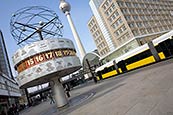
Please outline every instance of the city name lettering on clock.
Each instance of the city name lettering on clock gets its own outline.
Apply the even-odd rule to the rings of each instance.
[[[69,56],[76,56],[76,51],[73,49],[55,49],[57,50],[53,50],[40,53],[25,59],[26,60],[21,61],[16,67],[16,68],[19,73],[29,68],[42,62],[57,58]]]

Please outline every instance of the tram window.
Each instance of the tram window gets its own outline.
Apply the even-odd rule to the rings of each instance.
[[[157,52],[161,52],[162,50],[160,46],[161,45],[158,45],[154,48],[156,48]]]
[[[96,73],[96,77],[97,76],[101,75],[101,71],[99,71]]]
[[[140,60],[148,57],[152,55],[150,51],[149,50],[145,50],[147,51],[142,52],[140,56]]]
[[[111,71],[115,70],[115,67],[113,65],[109,67],[109,71]]]
[[[171,49],[173,48],[173,39],[170,39]]]
[[[138,56],[139,58],[139,55],[135,55],[135,56],[129,58],[125,60],[125,62],[127,65],[135,62],[139,60]]]
[[[148,50],[145,51],[136,55],[125,60],[125,61],[127,65],[138,61],[148,57],[152,55],[150,51]]]
[[[115,70],[115,66],[113,64],[112,69],[113,70]]]
[[[107,68],[107,72],[109,72],[113,70],[114,70],[114,66],[111,66]]]
[[[106,66],[103,71],[103,75],[105,72],[106,74],[108,70]]]

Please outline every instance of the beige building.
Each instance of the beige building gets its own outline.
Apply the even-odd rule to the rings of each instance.
[[[89,21],[88,24],[89,29],[93,37],[99,52],[102,58],[103,59],[108,60],[108,61],[125,53],[145,43],[150,40],[154,39],[159,36],[173,29],[173,1],[171,0],[90,0],[90,2],[89,3],[94,15],[92,17]],[[103,29],[106,28],[106,31]],[[105,35],[107,34],[108,36]]]
[[[102,55],[108,54],[106,53],[111,51],[110,50],[106,41],[104,38],[104,37],[98,25],[98,23],[93,15],[92,17],[89,22],[90,22],[88,26],[89,26],[90,30],[90,31],[92,34],[94,40],[96,44],[96,46],[99,50],[99,54]]]

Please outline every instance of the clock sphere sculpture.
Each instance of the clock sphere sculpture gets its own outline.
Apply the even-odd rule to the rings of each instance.
[[[74,72],[81,68],[81,64],[79,58],[76,54],[76,50],[72,41],[68,39],[62,37],[62,28],[63,26],[56,13],[49,9],[45,7],[32,6],[34,7],[27,7],[19,10],[12,16],[10,26],[11,24],[11,33],[14,38],[17,42],[18,45],[25,45],[16,51],[12,57],[15,69],[18,73],[17,77],[18,83],[21,88],[26,88],[38,85],[49,82],[53,83],[52,84],[52,90],[54,90],[54,97],[57,103],[57,107],[62,107],[68,104],[68,101],[65,95],[64,90],[60,81],[60,77],[61,78]]]
[[[63,36],[62,31],[63,26],[56,13],[48,8],[43,6],[30,6],[32,7],[27,7],[20,9],[13,14],[10,22],[11,32],[11,33],[13,37],[17,42],[18,45],[22,45],[22,46],[36,41],[45,39],[50,38],[54,38],[61,37]]]

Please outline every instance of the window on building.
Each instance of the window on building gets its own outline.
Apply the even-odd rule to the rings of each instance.
[[[115,13],[116,16],[119,16],[119,14],[117,10]]]
[[[135,27],[134,23],[129,23],[129,27],[131,28]]]
[[[131,3],[129,2],[127,2],[125,3],[127,7],[131,7]]]
[[[123,14],[127,14],[127,9],[122,9],[122,12]]]
[[[110,23],[112,22],[112,18],[111,17],[108,19]]]
[[[109,2],[107,0],[105,4],[107,5],[105,6],[109,6]]]
[[[106,6],[104,4],[102,8],[105,10],[106,10]]]
[[[117,17],[113,14],[112,17],[113,20]]]
[[[142,27],[142,23],[141,22],[137,22],[136,24],[138,27]]]
[[[141,29],[140,31],[142,34],[146,34],[146,30],[145,29]]]
[[[140,18],[144,21],[145,20],[146,20],[145,16],[141,16]]]
[[[138,20],[139,19],[137,15],[134,15],[133,18],[134,20]]]
[[[120,28],[119,31],[120,35],[123,31],[122,28]]]
[[[96,24],[95,26],[96,30],[98,28]]]
[[[115,9],[115,4],[114,3],[111,5],[112,9]]]
[[[142,2],[140,5],[143,9],[145,6]]]
[[[115,33],[116,36],[119,36],[119,32],[118,29]]]
[[[92,32],[90,33],[93,33],[93,29],[89,30]]]
[[[132,14],[136,13],[135,12],[135,10],[133,9],[129,9],[129,12]]]
[[[128,32],[127,31],[126,38],[130,38],[130,36]]]
[[[114,29],[116,29],[116,27],[114,23],[111,27]]]
[[[121,7],[125,6],[124,5],[124,2],[120,1],[117,1],[118,5]]]
[[[113,1],[111,0],[107,0],[111,3]]]
[[[150,33],[152,33],[153,32],[151,28],[149,28],[146,30]]]
[[[132,32],[135,36],[138,35],[138,31],[136,30],[132,30]]]
[[[92,19],[93,23],[95,23],[94,19],[93,21]]]
[[[143,12],[143,11],[144,10],[140,9],[135,10],[140,14],[144,13]]]
[[[121,24],[123,22],[121,18],[119,18],[119,23]]]
[[[110,15],[112,13],[112,9],[110,7],[109,11]]]
[[[109,12],[107,11],[104,13],[108,16],[109,16]]]
[[[131,16],[125,16],[125,18],[128,22],[129,21],[131,20]]]
[[[122,28],[123,31],[127,30],[126,29],[125,25],[123,25]]]
[[[138,3],[135,3],[133,4],[135,8],[138,8]]]

